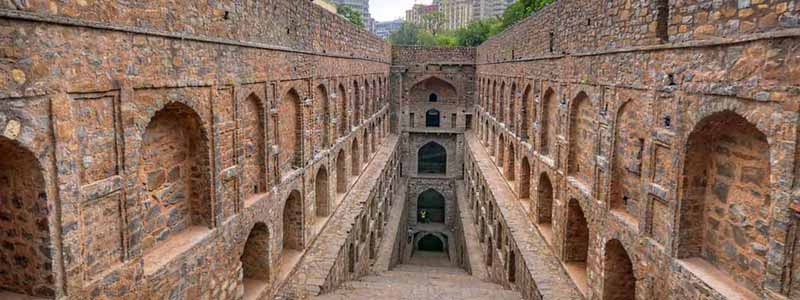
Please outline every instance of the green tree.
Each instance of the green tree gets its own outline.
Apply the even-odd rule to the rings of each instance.
[[[456,44],[462,47],[475,47],[481,44],[491,36],[499,32],[501,23],[499,19],[495,18],[473,21],[463,28],[460,29],[455,32]]]
[[[418,45],[419,41],[419,36],[421,29],[418,25],[408,22],[404,22],[399,29],[391,34],[388,39],[391,44],[398,45]]]
[[[360,28],[364,28],[365,27],[362,16],[360,12],[356,11],[351,7],[346,5],[338,5],[337,8],[337,13],[345,18],[351,22],[351,23]]]
[[[555,0],[518,0],[508,7],[506,9],[503,15],[501,25],[501,31],[506,28],[507,28],[528,16],[540,10],[549,4],[555,2]]]
[[[425,14],[421,17],[423,25],[427,31],[436,36],[441,30],[446,21],[445,15],[441,12],[433,12]]]

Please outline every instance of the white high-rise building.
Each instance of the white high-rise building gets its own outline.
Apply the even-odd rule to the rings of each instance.
[[[372,18],[369,9],[369,0],[327,0],[330,2],[338,6],[341,5],[345,5],[350,7],[361,14],[363,22],[367,30],[374,31],[374,26],[375,22]]]

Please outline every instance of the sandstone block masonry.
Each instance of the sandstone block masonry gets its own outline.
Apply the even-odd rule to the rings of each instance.
[[[337,209],[389,134],[387,95],[391,55],[389,44],[306,1],[275,0],[234,2],[158,1],[145,2],[103,1],[0,1],[0,180],[0,299],[22,295],[46,299],[252,299],[269,297],[285,279]],[[395,170],[387,164],[379,177],[391,178]],[[377,235],[383,226],[372,225],[364,232]]]
[[[497,200],[497,188],[485,168],[476,167],[484,149],[510,189],[516,209],[524,211],[525,224],[534,225],[585,299],[800,299],[800,260],[798,187],[798,105],[800,101],[800,27],[796,21],[800,11],[799,1],[599,1],[563,0],[549,6],[477,48],[477,145],[470,146],[465,154],[473,192],[479,198],[489,232],[504,233],[518,220],[501,211],[502,223],[492,223],[493,207],[504,207],[506,199]],[[492,277],[526,290],[530,285],[516,284],[508,266],[492,265]],[[491,264],[491,256],[527,258],[522,247],[503,244],[502,251],[491,250],[487,264]],[[539,289],[531,298],[545,298],[552,290]]]

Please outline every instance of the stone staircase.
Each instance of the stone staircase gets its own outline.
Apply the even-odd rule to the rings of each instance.
[[[403,264],[391,270],[375,275],[365,276],[356,281],[347,282],[339,289],[331,293],[313,298],[317,300],[366,300],[371,299],[398,300],[522,300],[521,295],[517,292],[508,290],[497,284],[482,281],[470,275],[462,269],[450,266],[433,265]]]

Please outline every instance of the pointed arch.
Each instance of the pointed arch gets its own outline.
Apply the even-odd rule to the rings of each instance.
[[[505,120],[506,112],[506,85],[505,81],[502,81],[500,87],[498,91],[499,100],[498,107],[498,117],[499,123],[506,123],[506,118]]]
[[[316,216],[320,218],[326,217],[330,215],[330,201],[329,196],[330,192],[328,184],[328,174],[327,170],[323,165],[317,172],[315,179],[315,200]]]
[[[609,196],[609,205],[611,210],[625,214],[630,219],[635,222],[641,208],[641,171],[645,144],[646,128],[645,120],[646,114],[644,108],[638,100],[632,99],[623,104],[617,113],[614,131],[611,185]]]
[[[724,110],[708,115],[697,123],[688,136],[684,161],[679,210],[678,257],[682,259],[696,257],[712,265],[736,282],[756,293],[764,278],[764,269],[749,267],[754,265],[765,266],[767,262],[766,254],[752,245],[767,247],[765,237],[757,230],[751,230],[770,222],[769,209],[772,204],[770,193],[771,160],[769,143],[766,135],[743,116],[729,110]],[[738,264],[739,257],[747,257],[751,263],[747,265]],[[720,243],[721,239],[732,239],[735,233],[736,243]]]
[[[242,145],[244,158],[243,167],[243,176],[245,191],[245,199],[257,194],[265,193],[267,188],[266,150],[266,144],[265,117],[262,100],[253,93],[245,99],[241,114],[242,124]]]
[[[344,150],[340,149],[336,159],[336,165],[337,187],[337,193],[342,194],[346,192],[347,186],[346,162]]]
[[[353,83],[354,94],[353,98],[353,115],[354,113],[353,122],[353,126],[356,127],[361,124],[362,120],[361,118],[362,102],[362,94],[360,86],[357,80],[354,80]]]
[[[500,133],[498,140],[497,149],[497,164],[500,168],[502,171],[504,164],[505,166],[505,161],[506,143],[504,134]]]
[[[423,102],[456,102],[459,96],[454,84],[445,79],[435,76],[430,76],[418,81],[412,85],[410,90],[409,90],[412,101]],[[431,99],[431,95],[435,95],[435,99]]]
[[[302,196],[299,191],[293,190],[287,198],[285,202],[282,217],[283,215],[283,253],[285,254],[291,251],[298,251],[304,249],[304,224],[303,211]]]
[[[269,229],[266,224],[259,222],[252,227],[245,243],[243,251],[240,260],[242,267],[242,273],[245,299],[252,299],[267,287],[268,283],[271,279],[270,240],[270,236]]]
[[[343,84],[340,84],[338,88],[339,104],[339,115],[338,119],[339,129],[339,136],[342,137],[346,135],[349,132],[350,128],[347,115],[348,105],[347,93],[346,89]]]
[[[432,188],[424,191],[417,196],[417,223],[444,223],[446,218],[446,208],[444,196],[438,191]]]
[[[191,228],[208,229],[213,223],[212,201],[210,197],[211,187],[208,141],[200,116],[191,108],[185,104],[177,102],[171,102],[155,113],[148,124],[142,137],[142,144],[138,176],[145,189],[146,194],[142,197],[143,207],[151,207],[150,213],[144,215],[143,224],[144,231],[142,239],[150,242],[142,244],[143,252],[148,253],[157,246],[172,240],[181,233],[188,232]]]
[[[584,212],[577,199],[572,198],[568,202],[567,209],[566,232],[564,242],[564,260],[569,266],[583,274],[572,278],[583,282],[577,284],[580,286],[586,286],[586,282],[587,263],[590,240],[590,233],[587,221]]]
[[[593,165],[594,157],[593,152],[594,130],[593,121],[595,116],[590,99],[586,93],[581,92],[573,99],[570,113],[569,138],[568,175],[574,177],[588,187],[593,177]]]
[[[603,289],[603,300],[636,300],[636,280],[632,261],[626,250],[620,241],[616,239],[612,239],[607,242],[605,246],[605,253],[603,263],[603,280],[604,284]]]
[[[542,108],[543,117],[540,128],[540,132],[541,136],[540,141],[540,152],[546,156],[553,157],[553,151],[550,150],[555,148],[555,137],[557,134],[558,115],[559,105],[558,105],[555,92],[549,87],[544,94]]]
[[[436,142],[431,141],[418,149],[417,154],[417,172],[420,174],[446,174],[447,166],[447,152],[445,148]]]
[[[491,89],[491,115],[494,117],[498,116],[497,115],[497,85],[496,81],[493,81]]]
[[[517,133],[516,117],[517,113],[517,102],[516,104],[517,99],[516,95],[517,91],[517,87],[516,82],[512,82],[511,87],[510,93],[508,98],[509,100],[509,114],[508,112],[509,120],[509,125],[511,132]]]
[[[36,297],[54,297],[56,288],[54,280],[53,263],[51,253],[53,249],[49,229],[47,189],[43,170],[35,154],[14,140],[0,136],[0,153],[3,153],[0,162],[0,211],[4,215],[0,221],[0,259],[3,264],[0,274],[0,290]]]
[[[550,225],[552,223],[554,192],[552,183],[547,173],[542,172],[538,180],[537,195],[536,216],[537,223]]]
[[[300,104],[300,97],[296,90],[291,88],[283,97],[279,105],[279,120],[278,132],[276,132],[280,147],[279,162],[282,171],[288,170],[294,168],[299,168],[302,164],[302,145],[303,139],[302,110]]]
[[[520,129],[520,136],[523,141],[527,141],[530,135],[530,130],[531,126],[530,124],[531,118],[535,118],[536,114],[535,107],[531,105],[532,89],[531,85],[527,85],[523,93],[521,101],[521,107],[520,116],[521,120]]]
[[[351,145],[351,175],[355,177],[359,175],[361,170],[360,151],[360,147],[358,138],[354,138]]]
[[[330,147],[331,143],[330,132],[330,106],[327,88],[321,84],[317,86],[315,92],[315,96],[317,103],[318,108],[316,113],[319,126],[321,130],[320,143],[320,148],[324,149]],[[318,152],[322,149],[315,149],[315,152]]]
[[[509,181],[515,181],[516,161],[516,154],[515,147],[513,142],[509,141],[508,146],[508,152],[507,163],[505,169],[505,175]]]
[[[530,197],[530,175],[531,173],[530,164],[527,156],[523,156],[521,162],[520,167],[519,182],[519,186],[518,190],[519,198],[523,200],[528,200]]]

